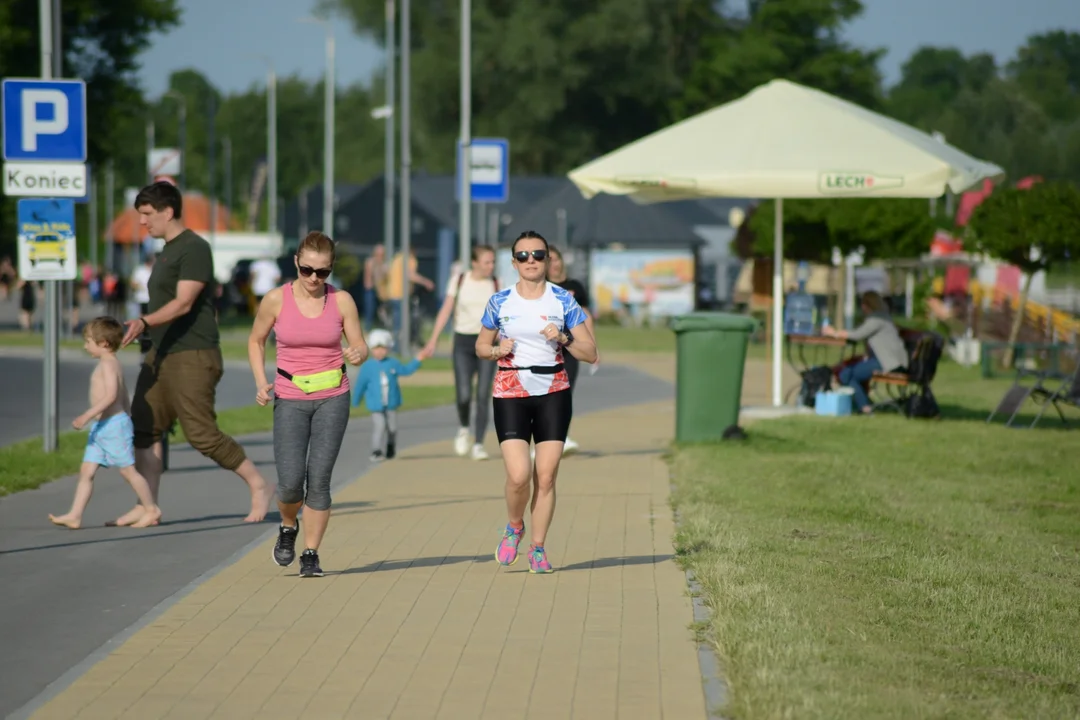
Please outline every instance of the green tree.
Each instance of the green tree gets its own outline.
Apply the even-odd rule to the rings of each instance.
[[[827,216],[830,200],[785,200],[783,204],[783,250],[785,258],[826,264],[831,263],[831,256],[834,243],[829,231]],[[759,204],[748,216],[744,226],[748,232],[743,241],[749,241],[741,250],[741,254],[763,257],[772,257],[775,231],[775,201],[767,200]]]
[[[705,37],[699,59],[690,71],[682,93],[672,103],[674,115],[686,117],[738,98],[755,87],[777,78],[783,78],[820,89],[872,109],[881,106],[881,77],[877,65],[885,50],[861,50],[843,40],[843,28],[863,12],[861,0],[751,0],[746,18],[727,17],[719,29]]]
[[[1080,72],[1074,61],[1080,35],[1062,32],[1030,37],[1002,76],[989,54],[964,55],[954,48],[921,47],[903,65],[901,80],[889,91],[886,107],[888,114],[926,131],[941,131],[949,142],[978,157],[990,160],[1002,166],[1013,179],[1035,174],[1050,179],[1080,180],[1080,108],[1077,79]]]
[[[979,54],[967,57],[955,48],[921,47],[902,65],[900,81],[889,92],[885,108],[891,115],[905,122],[924,128],[938,119],[943,109],[955,102],[963,91],[982,92],[988,84],[997,78],[997,69],[993,57],[988,54]]]
[[[146,112],[137,81],[138,55],[146,49],[152,34],[170,29],[180,21],[180,11],[176,0],[63,0],[61,16],[63,43],[63,76],[83,78],[87,84],[88,155],[90,163],[100,166],[108,159],[131,157],[132,137],[143,138],[142,130],[133,136],[131,128]],[[39,3],[35,0],[1,0],[0,5],[0,77],[40,77],[39,26]],[[0,212],[0,249],[9,253],[13,245],[14,201],[6,199]]]
[[[920,257],[928,251],[938,224],[937,220],[930,216],[927,201],[923,199],[895,199],[853,198],[832,201],[827,216],[830,232],[838,247],[845,248],[865,247],[868,257],[880,259],[911,259]]]
[[[150,113],[156,128],[156,145],[164,147],[180,147],[180,103],[187,108],[186,188],[205,193],[209,192],[209,126],[212,117],[215,124],[216,149],[214,186],[218,201],[225,202],[227,177],[222,146],[226,137],[232,144],[232,213],[239,220],[246,218],[256,170],[266,160],[267,130],[267,104],[265,87],[257,84],[240,93],[224,95],[196,70],[184,70],[171,74],[168,91],[152,103]],[[295,76],[278,79],[277,94],[278,130],[278,189],[280,198],[293,198],[309,186],[323,182],[324,92],[322,83],[309,83]],[[339,89],[335,101],[336,129],[335,160],[336,180],[349,183],[363,183],[382,170],[382,125],[370,119],[371,92],[361,85]],[[132,170],[135,184],[145,179],[145,152],[143,143],[137,151],[139,165]],[[257,227],[265,227],[264,214],[260,209]],[[266,208],[265,187],[260,200],[260,208]]]
[[[1033,275],[1080,253],[1080,190],[1067,182],[1038,183],[1026,190],[1011,188],[997,190],[978,206],[971,219],[969,230],[977,248],[988,255],[1020,268],[1027,275],[1021,290],[1004,360],[1007,367],[1012,365],[1013,350],[1021,325]]]
[[[919,257],[928,250],[937,222],[929,216],[926,200],[904,199],[844,198],[846,199],[788,200],[784,202],[784,253],[787,258],[830,264],[833,247],[845,254],[863,248],[868,258],[886,259]],[[750,246],[753,255],[771,256],[774,236],[774,202],[770,200],[760,204],[747,223],[754,237]]]
[[[1019,50],[1015,59],[1007,65],[1007,74],[1022,90],[1026,96],[1035,102],[1054,120],[1070,123],[1080,120],[1080,32],[1057,31],[1031,36]]]
[[[549,0],[473,0],[473,134],[510,137],[514,173],[563,172],[592,157],[617,148],[669,123],[668,102],[680,92],[681,82],[695,60],[703,39],[722,21],[710,0]],[[415,166],[433,172],[451,172],[455,165],[459,107],[459,3],[440,0],[414,0],[412,7],[412,35],[413,149]],[[350,17],[359,33],[383,42],[384,0],[328,0],[324,6]]]
[[[149,116],[155,127],[155,146],[181,148],[180,123],[182,108],[186,115],[186,157],[183,162],[185,189],[206,192],[209,186],[208,158],[210,119],[215,119],[215,136],[218,143],[224,135],[220,119],[225,100],[220,92],[204,75],[193,69],[184,69],[172,73],[169,78],[167,91],[150,103]],[[135,183],[140,184],[146,180],[145,150],[139,147],[140,171],[135,176]],[[221,171],[222,153],[219,144],[216,155],[216,170]],[[266,124],[264,112],[258,126]],[[218,176],[217,189],[221,191],[221,176]]]

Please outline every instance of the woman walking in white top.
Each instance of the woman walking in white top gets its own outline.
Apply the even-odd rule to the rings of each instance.
[[[471,250],[471,270],[451,276],[444,302],[435,320],[431,336],[423,351],[429,356],[435,352],[438,338],[453,315],[453,349],[452,354],[459,427],[454,443],[455,453],[459,456],[471,455],[473,460],[485,460],[489,457],[483,447],[488,421],[495,367],[494,361],[477,357],[475,347],[481,328],[481,319],[488,301],[498,289],[498,282],[494,279],[495,251],[491,246],[479,245]],[[469,427],[474,378],[476,382],[476,404],[471,451]]]
[[[517,561],[518,547],[524,532],[524,512],[531,496],[532,545],[529,552],[530,573],[553,572],[543,544],[555,510],[555,483],[572,414],[572,397],[564,360],[566,352],[585,363],[596,363],[597,350],[594,338],[585,323],[586,316],[571,293],[546,281],[549,253],[547,241],[537,233],[528,230],[517,237],[512,250],[519,281],[491,297],[482,319],[482,328],[475,347],[477,357],[498,360],[498,369],[494,389],[494,420],[506,471],[505,494],[509,521],[495,554],[498,562],[507,566]],[[530,445],[535,440],[535,467],[530,458]]]

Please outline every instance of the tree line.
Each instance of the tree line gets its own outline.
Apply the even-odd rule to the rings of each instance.
[[[953,48],[921,47],[904,64],[899,82],[886,88],[879,67],[884,49],[857,47],[845,38],[846,27],[864,11],[861,0],[751,0],[741,9],[708,0],[473,0],[473,134],[510,137],[514,173],[556,175],[674,122],[733,99],[778,76],[816,87],[926,130],[942,132],[951,144],[1005,167],[1012,181],[1028,175],[1071,182],[1080,181],[1080,33],[1061,30],[1031,36],[1004,65],[985,53],[968,56]],[[187,109],[186,187],[205,192],[210,186],[210,119],[217,140],[214,184],[218,197],[231,196],[233,214],[244,220],[251,184],[266,149],[266,90],[261,82],[240,93],[221,93],[210,79],[190,69],[172,74],[167,95],[146,98],[135,78],[139,57],[154,33],[175,28],[182,18],[176,0],[64,0],[64,74],[86,78],[89,87],[90,159],[98,171],[111,160],[118,188],[145,181],[145,122],[154,121],[157,146],[179,146],[179,97]],[[453,0],[412,0],[413,160],[418,172],[453,172],[459,105],[458,3]],[[322,180],[323,85],[288,76],[278,81],[279,195],[286,200]],[[381,69],[368,82],[336,90],[336,163],[338,181],[361,183],[382,171],[384,121],[371,119],[371,110],[384,102]],[[0,0],[0,72],[5,76],[36,76],[37,42],[36,1]],[[884,215],[875,221],[904,237],[919,235],[914,216],[927,217],[926,204],[898,201],[889,209],[854,202],[830,226],[850,234],[862,211]],[[385,0],[323,0],[323,10],[347,17],[356,33],[382,42]],[[13,201],[5,200],[0,220],[0,252],[12,243]],[[232,149],[232,187],[225,193],[226,171],[219,143],[229,137]],[[809,218],[810,232],[821,232],[822,222]]]

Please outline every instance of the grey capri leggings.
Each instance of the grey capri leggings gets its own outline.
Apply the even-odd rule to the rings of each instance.
[[[274,398],[274,415],[273,442],[278,479],[278,495],[281,502],[287,504],[304,503],[314,511],[330,510],[331,504],[330,486],[332,474],[348,423],[350,408],[350,394],[346,392],[333,397],[319,400],[293,400]]]
[[[488,422],[496,365],[495,361],[483,360],[477,357],[475,348],[478,335],[454,333],[452,359],[456,392],[456,402],[459,418],[459,426],[466,429],[469,425],[470,406],[472,401],[474,375],[477,380],[474,433],[475,444],[483,444]]]

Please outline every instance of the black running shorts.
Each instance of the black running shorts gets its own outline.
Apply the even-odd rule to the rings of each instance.
[[[499,443],[509,440],[534,441],[538,443],[549,441],[565,442],[572,415],[572,392],[568,389],[542,395],[518,398],[493,398],[494,423]]]

